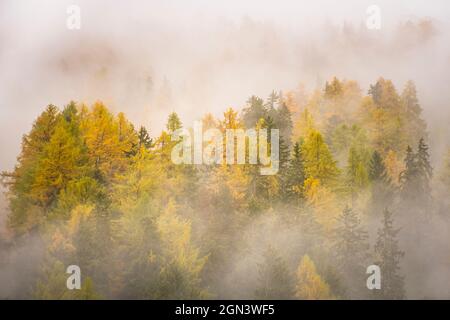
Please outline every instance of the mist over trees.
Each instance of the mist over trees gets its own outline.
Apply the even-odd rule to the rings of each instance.
[[[426,123],[421,116],[421,108],[414,83],[409,80],[400,94],[389,79],[380,78],[364,93],[356,81],[333,78],[322,88],[309,92],[271,92],[266,99],[252,95],[241,109],[228,108],[218,120],[209,113],[203,119],[204,129],[215,128],[224,133],[226,129],[245,128],[280,128],[280,171],[274,176],[259,175],[258,165],[175,165],[171,160],[171,151],[176,142],[170,139],[176,129],[191,127],[174,112],[169,115],[165,130],[158,134],[150,128],[136,127],[122,113],[114,114],[101,101],[89,106],[72,101],[62,108],[50,105],[38,116],[29,132],[22,137],[22,150],[13,171],[1,173],[9,205],[8,234],[0,238],[0,273],[23,263],[13,253],[23,245],[37,244],[42,251],[22,277],[28,281],[10,284],[7,291],[1,291],[2,298],[18,297],[44,299],[106,299],[110,298],[163,299],[247,298],[268,299],[347,299],[380,298],[389,299],[449,297],[448,289],[435,290],[429,275],[448,263],[449,252],[444,250],[448,236],[443,230],[449,226],[449,157],[442,159],[439,171],[431,167]],[[65,267],[74,264],[80,266],[82,273],[82,290],[67,291]],[[373,263],[379,265],[382,273],[382,289],[371,291],[366,288],[366,268]]]

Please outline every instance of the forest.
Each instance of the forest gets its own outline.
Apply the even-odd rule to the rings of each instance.
[[[275,128],[280,132],[280,163],[277,175],[260,175],[259,164],[229,164],[207,165],[173,164],[170,153],[177,142],[170,138],[180,128],[192,129],[174,111],[169,114],[165,130],[158,133],[147,127],[135,127],[123,113],[115,113],[99,101],[90,106],[73,101],[62,107],[48,105],[36,119],[30,131],[23,136],[22,148],[13,171],[1,173],[8,204],[7,235],[0,237],[0,269],[20,264],[20,254],[15,249],[27,244],[32,248],[34,257],[19,281],[15,286],[0,298],[51,299],[398,299],[450,297],[450,287],[439,279],[439,272],[450,267],[447,232],[450,228],[450,151],[432,167],[428,130],[415,85],[411,80],[398,89],[391,80],[379,78],[368,88],[361,88],[358,81],[334,78],[308,93],[303,87],[289,91],[273,91],[265,97],[250,96],[241,108],[226,108],[220,118],[208,113],[201,119],[204,130],[215,128],[224,133],[226,129]],[[82,277],[82,290],[68,290],[66,267],[78,264]],[[381,290],[368,290],[366,268],[374,264],[381,268]],[[438,290],[435,285],[442,282],[444,287]]]

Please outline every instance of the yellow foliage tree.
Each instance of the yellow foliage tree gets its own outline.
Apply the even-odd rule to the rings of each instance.
[[[328,285],[320,276],[317,272],[314,262],[310,259],[308,255],[305,255],[302,259],[299,265],[297,273],[296,298],[304,300],[325,300],[336,299],[332,294]]]

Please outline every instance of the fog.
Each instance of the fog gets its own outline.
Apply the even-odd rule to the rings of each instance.
[[[393,81],[399,91],[409,78],[415,82],[428,127],[433,161],[437,162],[450,141],[450,89],[450,3],[446,1],[330,1],[256,1],[231,0],[221,3],[204,0],[182,1],[131,1],[116,3],[110,1],[4,0],[0,2],[0,149],[0,171],[13,169],[19,151],[22,135],[29,131],[34,120],[49,103],[62,106],[72,100],[88,104],[100,100],[116,112],[123,111],[134,124],[148,127],[151,135],[156,136],[164,127],[168,114],[175,110],[187,126],[208,112],[218,116],[229,106],[241,108],[252,94],[264,97],[273,90],[295,90],[301,83],[310,91],[320,87],[333,76],[358,81],[364,91],[381,76]],[[263,246],[258,244],[258,251],[235,259],[237,263],[224,279],[238,279],[260,254]],[[81,30],[70,30],[66,27],[67,7],[73,3],[81,8]],[[381,30],[370,30],[366,27],[367,7],[376,3],[381,9]],[[33,252],[33,257],[39,257],[38,244],[23,249],[19,249],[11,259],[19,259],[17,265],[23,266],[24,253]],[[0,198],[0,227],[4,233],[6,207]],[[9,278],[15,278],[14,270],[2,270],[0,283]],[[249,233],[249,243],[259,243],[258,234],[262,232]],[[274,242],[283,247],[290,232],[286,233]],[[438,297],[448,294],[447,286],[435,291]],[[225,295],[233,290],[220,283]],[[445,230],[439,230],[437,234],[446,235]],[[18,295],[8,289],[3,292]],[[431,281],[437,285],[441,279]]]
[[[416,82],[427,120],[440,120],[437,126],[445,126],[449,120],[447,83],[450,79],[449,24],[450,7],[446,1],[378,1],[381,11],[381,30],[368,30],[365,25],[368,1],[316,1],[312,2],[286,1],[229,1],[220,4],[207,1],[139,1],[112,5],[106,1],[2,1],[0,6],[0,147],[6,151],[0,154],[0,169],[11,169],[19,152],[21,136],[30,129],[31,123],[47,104],[63,105],[72,100],[88,103],[101,100],[116,111],[124,111],[134,123],[148,126],[154,136],[163,128],[168,113],[176,110],[184,121],[192,121],[207,112],[219,115],[227,106],[242,107],[251,94],[264,96],[273,89],[284,90],[295,89],[300,82],[313,89],[334,75],[360,82],[364,90],[380,76],[391,79],[400,89],[408,78]],[[81,7],[81,30],[66,29],[67,8],[70,3]],[[407,22],[419,23],[423,18],[432,21],[433,31],[419,31],[413,26],[401,26]],[[438,139],[444,140],[449,134],[440,132]]]

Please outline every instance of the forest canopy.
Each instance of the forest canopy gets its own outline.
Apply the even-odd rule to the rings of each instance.
[[[22,149],[13,172],[1,173],[9,204],[8,237],[0,240],[0,266],[16,263],[9,253],[19,244],[35,242],[42,246],[42,253],[32,271],[23,277],[30,282],[14,291],[16,297],[46,299],[102,299],[115,298],[160,299],[252,298],[265,299],[346,299],[373,298],[396,299],[430,297],[428,278],[419,272],[450,262],[449,251],[441,250],[445,237],[442,225],[449,227],[450,156],[439,162],[441,166],[435,170],[431,167],[427,130],[415,85],[411,80],[399,91],[390,80],[380,78],[364,92],[356,81],[335,78],[313,91],[272,92],[266,97],[250,96],[243,109],[228,108],[219,119],[208,113],[202,119],[203,129],[215,128],[224,133],[226,129],[275,128],[280,130],[280,165],[277,175],[263,176],[255,164],[231,165],[226,164],[202,165],[173,164],[170,153],[177,142],[170,138],[178,128],[192,129],[175,112],[169,113],[166,129],[158,134],[145,127],[135,127],[123,113],[114,114],[102,101],[89,106],[74,101],[61,108],[49,104],[22,138]],[[366,286],[366,267],[376,263],[383,271],[383,284],[380,290],[369,291]],[[78,265],[82,271],[82,290],[67,291],[65,268],[70,265]]]

